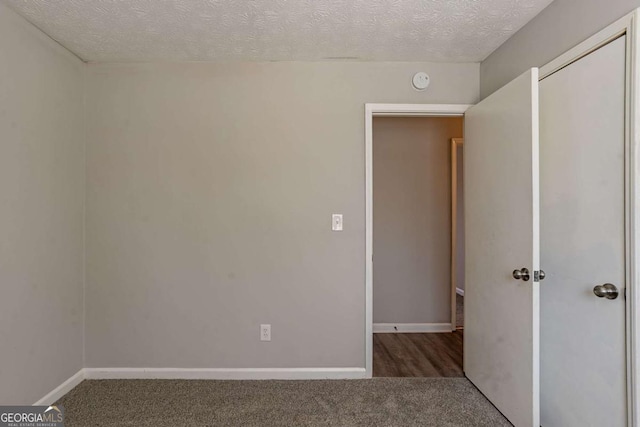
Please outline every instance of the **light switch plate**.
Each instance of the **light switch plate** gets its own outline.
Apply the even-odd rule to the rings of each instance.
[[[343,229],[343,215],[341,214],[333,214],[332,217],[332,230],[335,231],[342,231]]]

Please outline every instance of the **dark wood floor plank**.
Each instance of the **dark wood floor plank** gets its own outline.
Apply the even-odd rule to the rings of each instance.
[[[446,377],[454,376],[457,369],[455,365],[455,357],[446,349],[450,343],[444,335],[451,335],[442,333],[440,334],[409,334],[411,339],[420,347],[422,357],[426,359],[437,368],[438,376]]]
[[[434,333],[424,334],[420,333],[402,334],[384,333],[374,334],[373,351],[373,377],[463,377],[462,361],[463,357],[463,331],[459,330],[451,333]]]
[[[398,369],[398,363],[394,362],[391,352],[387,348],[380,339],[376,339],[374,334],[373,347],[373,353],[379,356],[373,358],[373,375],[383,377],[396,377],[400,376]]]
[[[385,365],[391,370],[396,373],[392,376],[407,377],[422,376],[426,375],[433,376],[437,375],[435,368],[430,365],[429,361],[422,357],[419,357],[419,350],[399,334],[390,334],[395,336],[385,337],[379,341],[381,346],[386,350],[385,355]]]
[[[411,377],[434,376],[439,376],[440,370],[437,365],[432,359],[424,357],[421,347],[421,343],[414,341],[410,336],[414,334],[395,334],[399,345],[396,348],[400,350],[401,357],[400,358],[406,369],[400,369],[401,372],[405,371],[407,372],[405,376]]]
[[[462,369],[462,342],[461,338],[462,332],[456,333],[422,334],[418,334],[424,337],[415,337],[424,343],[422,346],[425,356],[440,363],[442,376],[460,376]]]

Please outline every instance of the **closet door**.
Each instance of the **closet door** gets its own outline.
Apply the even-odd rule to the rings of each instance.
[[[546,78],[540,82],[541,170],[541,245],[542,267],[548,274],[541,286],[541,397],[542,423],[545,427],[562,426],[626,426],[625,297],[625,60],[626,41],[624,35]]]
[[[516,426],[539,426],[539,258],[539,184],[538,161],[538,70],[533,68],[467,111],[465,118],[464,172],[465,180],[465,305],[464,366],[465,374],[502,413]]]

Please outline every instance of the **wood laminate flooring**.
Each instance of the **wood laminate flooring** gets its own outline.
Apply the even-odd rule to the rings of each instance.
[[[460,295],[456,294],[456,327],[459,329],[464,327],[464,297]]]
[[[451,333],[375,333],[373,341],[373,377],[463,377],[462,361],[463,355],[463,330],[458,330]]]

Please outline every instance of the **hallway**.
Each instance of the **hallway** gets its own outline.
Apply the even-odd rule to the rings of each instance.
[[[463,377],[463,331],[459,330],[451,333],[380,333],[374,334],[373,352],[373,377]]]

